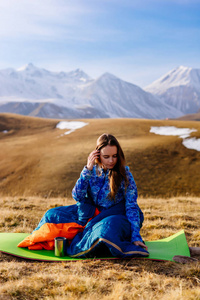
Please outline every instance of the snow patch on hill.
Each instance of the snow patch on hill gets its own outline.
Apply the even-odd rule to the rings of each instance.
[[[183,141],[182,143],[186,148],[191,149],[198,151],[200,151],[200,139],[192,138],[188,138],[190,135],[190,133],[198,131],[196,129],[182,128],[178,128],[174,126],[164,126],[156,127],[152,126],[150,130],[151,133],[154,133],[159,135],[172,136],[178,136],[183,139]]]
[[[63,130],[65,129],[69,129],[69,131],[68,131],[61,135],[61,136],[70,134],[71,133],[78,129],[79,129],[87,125],[88,125],[88,123],[77,121],[63,121],[59,122],[56,126],[56,128]]]
[[[186,148],[195,150],[200,151],[200,139],[192,138],[187,139],[183,140],[183,144]]]
[[[151,133],[154,133],[160,135],[175,136],[179,136],[181,138],[186,138],[190,136],[190,133],[198,131],[196,129],[182,128],[178,128],[174,126],[166,126],[156,127],[152,126],[150,130]]]

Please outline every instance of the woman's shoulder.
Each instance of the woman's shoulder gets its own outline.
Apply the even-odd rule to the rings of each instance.
[[[125,166],[125,170],[127,174],[130,173],[131,173],[130,170],[129,166]]]
[[[126,175],[129,179],[132,178],[133,178],[133,176],[132,172],[131,172],[129,167],[127,166],[125,166],[125,169]]]

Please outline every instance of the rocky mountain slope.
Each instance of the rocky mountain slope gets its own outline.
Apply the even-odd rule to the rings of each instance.
[[[185,66],[181,66],[175,69],[174,69],[163,76],[145,88],[145,90],[160,98],[162,102],[172,106],[180,110],[185,114],[197,113],[200,108],[200,69],[196,69],[184,67]]]

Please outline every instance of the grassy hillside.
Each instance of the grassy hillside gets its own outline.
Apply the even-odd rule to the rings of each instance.
[[[183,120],[184,122],[184,120],[187,121],[185,120],[192,121],[200,121],[200,112],[196,112],[198,113],[183,115],[185,116],[180,117],[179,120]]]
[[[68,135],[62,136],[60,135],[68,130],[56,129],[56,124],[61,120],[53,120],[27,117],[9,114],[0,114],[0,194],[13,196],[20,195],[28,196],[39,195],[45,197],[56,196],[69,196],[74,185],[79,176],[80,172],[85,164],[89,153],[94,149],[98,136],[103,133],[106,132],[116,135],[122,146],[126,156],[127,162],[135,178],[140,196],[163,196],[186,195],[200,196],[200,178],[199,174],[200,166],[200,152],[193,150],[189,150],[182,145],[182,139],[171,136],[161,136],[153,134],[149,132],[151,126],[172,126],[194,128],[198,130],[190,135],[200,138],[200,123],[193,121],[171,120],[151,120],[129,119],[96,119],[84,120],[88,125]],[[6,134],[1,131],[8,130]]]

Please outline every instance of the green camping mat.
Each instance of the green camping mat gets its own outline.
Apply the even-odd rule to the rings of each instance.
[[[80,260],[103,259],[119,259],[115,257],[99,258],[101,257],[91,258],[74,258],[67,256],[61,257],[57,257],[54,255],[54,251],[44,250],[29,250],[26,248],[21,248],[17,247],[18,243],[23,240],[27,236],[31,234],[25,233],[0,233],[0,252],[8,254],[26,259],[42,261],[75,261]],[[145,242],[148,247],[148,250],[150,254],[149,257],[145,257],[144,259],[173,261],[173,257],[176,255],[186,256],[190,257],[190,253],[188,245],[186,239],[185,234],[183,230],[167,238],[159,240],[153,241],[149,241]]]

